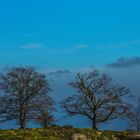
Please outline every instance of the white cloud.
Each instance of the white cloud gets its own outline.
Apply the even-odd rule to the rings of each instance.
[[[52,55],[56,54],[60,54],[69,53],[67,54],[71,53],[75,53],[80,50],[87,49],[89,46],[85,44],[76,44],[78,45],[74,45],[69,47],[68,46],[64,47],[45,47],[47,50],[47,54],[52,54]],[[34,49],[43,48],[44,46],[44,44],[42,43],[28,43],[30,44],[26,44],[24,45],[19,47],[19,48],[26,49]]]
[[[30,37],[35,36],[33,34],[29,33],[25,33],[20,35],[23,37]]]
[[[105,49],[130,49],[128,50],[133,49],[135,48],[133,47],[138,48],[140,45],[140,41],[139,40],[135,40],[133,41],[125,41],[118,43],[114,44],[100,45],[96,45],[96,49],[102,49],[100,50]]]
[[[25,49],[36,49],[41,48],[45,45],[42,43],[29,43],[31,44],[26,44],[22,46],[20,46],[20,48]]]
[[[84,49],[90,47],[88,45],[84,44],[78,44],[73,47],[76,49]]]
[[[66,47],[60,48],[62,47],[52,48],[47,51],[51,53],[49,54],[57,54],[58,53],[59,54],[63,54],[68,53],[66,54],[71,54],[79,52],[79,50],[87,49],[89,46],[85,44],[77,44],[72,46]]]

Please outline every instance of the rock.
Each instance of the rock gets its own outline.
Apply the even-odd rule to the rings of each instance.
[[[140,134],[138,134],[136,135],[132,136],[128,139],[131,140],[140,140]]]
[[[92,139],[88,139],[86,135],[82,134],[75,134],[72,136],[72,140],[90,140]]]

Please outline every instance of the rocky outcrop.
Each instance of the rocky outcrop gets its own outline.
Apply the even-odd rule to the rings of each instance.
[[[103,140],[111,140],[109,139],[114,140],[121,140],[113,135],[109,137],[105,136],[100,136],[100,133],[98,136],[97,134],[94,136],[89,136],[89,137],[83,134],[77,133],[78,134],[74,134],[72,137],[72,140],[100,140],[98,139]]]
[[[136,134],[138,135],[134,135],[127,139],[130,140],[140,140],[140,134]]]
[[[92,139],[87,138],[87,136],[83,134],[75,134],[72,136],[72,140],[90,140]]]

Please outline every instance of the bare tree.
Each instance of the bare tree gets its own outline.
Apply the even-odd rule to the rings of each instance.
[[[21,129],[25,129],[26,125],[27,122],[31,119],[30,115],[31,107],[32,100],[36,98],[38,96],[43,94],[47,94],[49,90],[49,85],[45,75],[37,72],[33,67],[26,67],[18,66],[20,67],[16,67],[12,68],[6,73],[0,75],[0,88],[2,93],[3,93],[1,97],[0,98],[0,121],[12,120],[16,120],[19,124]]]
[[[129,124],[128,122],[129,128],[129,130],[133,130],[139,132],[140,132],[140,98],[138,98],[137,103],[137,105],[130,108],[129,115],[128,113],[128,118]]]
[[[55,120],[55,119],[52,113],[56,110],[54,104],[55,106],[55,102],[54,101],[50,96],[46,95],[42,95],[40,96],[34,100],[33,99],[32,106],[32,118],[33,118],[35,122],[39,123],[43,128],[47,128],[52,125],[54,124]]]
[[[77,94],[74,95],[63,100],[61,103],[62,108],[66,111],[67,114],[71,116],[76,115],[83,115],[89,118],[93,122],[92,125],[93,129],[98,129],[99,124],[106,121],[111,120],[122,117],[124,117],[125,114],[127,109],[128,109],[128,105],[127,104],[123,99],[127,94],[128,96],[129,90],[126,88],[118,85],[114,85],[111,78],[105,74],[99,74],[97,70],[95,70],[91,71],[91,72],[83,74],[78,73],[76,77],[76,81],[68,84],[76,90]]]

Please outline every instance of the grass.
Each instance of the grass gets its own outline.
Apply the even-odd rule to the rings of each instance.
[[[77,140],[82,140],[82,136],[84,136],[89,140],[128,140],[128,139],[131,135],[135,135],[135,133],[129,132],[122,132],[104,131],[95,131],[91,129],[79,129],[68,127],[64,127],[54,126],[47,129],[35,129],[17,130],[0,130],[0,140],[73,140],[74,137],[79,136],[79,138],[77,137]]]

